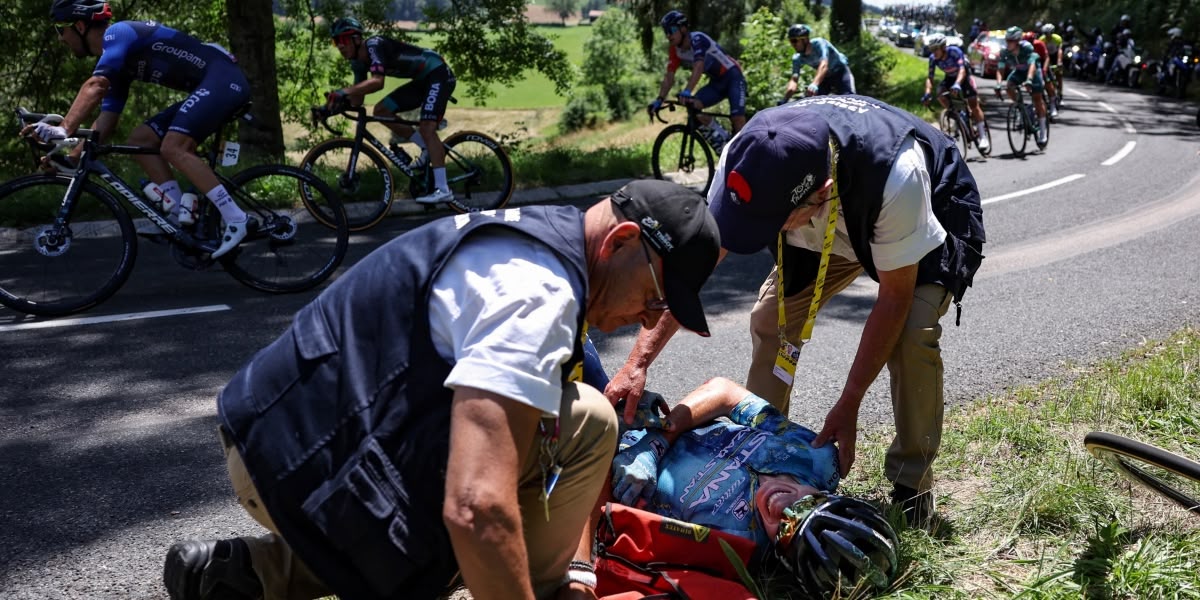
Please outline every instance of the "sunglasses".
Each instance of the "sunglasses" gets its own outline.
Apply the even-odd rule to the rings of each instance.
[[[57,34],[61,36],[65,30],[72,28],[75,22],[55,22],[53,26]]]
[[[345,34],[340,36],[333,38],[332,42],[335,47],[338,46],[348,45],[352,42],[356,35],[357,34]]]
[[[643,249],[652,278],[657,296],[656,299],[651,300],[646,303],[646,309],[653,311],[664,311],[668,309],[668,305],[660,285],[659,280],[655,271],[649,249],[645,239],[640,239]]]
[[[809,37],[791,37],[793,38],[789,38],[791,43],[795,44],[797,42],[802,40],[807,41],[808,41]]]
[[[671,26],[663,28],[665,34],[669,36],[681,30],[676,26]]]

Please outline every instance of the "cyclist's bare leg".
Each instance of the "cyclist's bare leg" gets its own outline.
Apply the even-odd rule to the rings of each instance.
[[[420,135],[425,142],[429,155],[430,165],[435,168],[445,167],[445,151],[444,146],[437,132],[438,130],[439,121],[427,120],[421,120],[419,127]]]
[[[177,132],[171,131],[163,138],[160,149],[162,158],[168,163],[183,174],[197,189],[206,194],[215,188],[220,184],[214,172],[202,158],[196,154],[197,141],[189,136]]]
[[[1038,92],[1031,93],[1037,116],[1041,119],[1046,119],[1046,104],[1042,93]]]
[[[984,122],[984,116],[977,96],[973,96],[967,99],[967,100],[972,120],[975,123],[980,123]]]
[[[398,136],[401,140],[409,140],[413,134],[414,130],[411,126],[398,123],[384,123],[385,126]],[[375,105],[372,112],[374,116],[381,117],[395,117],[395,112],[391,110],[382,103]]]
[[[162,155],[133,155],[134,160],[154,183],[162,184],[174,178],[169,165]],[[149,125],[139,124],[131,133],[127,139],[127,144],[147,148],[159,148],[162,141]]]
[[[950,103],[949,99],[939,94],[937,97],[939,104],[945,109],[950,108]]]
[[[734,134],[738,133],[745,124],[747,120],[746,115],[738,115],[730,117],[732,128],[732,133]]]

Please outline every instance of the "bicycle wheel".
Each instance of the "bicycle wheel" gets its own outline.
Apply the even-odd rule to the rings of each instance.
[[[985,133],[989,142],[989,145],[985,147],[981,146],[981,139],[976,135],[974,142],[981,155],[985,157],[990,156],[993,146],[991,145],[992,137],[990,132],[990,128],[985,117],[983,124]]]
[[[72,179],[53,175],[30,175],[12,180],[0,187],[0,304],[21,312],[43,316],[60,316],[88,309],[111,297],[126,281],[133,268],[137,248],[135,227],[128,213],[110,193],[91,182],[84,182],[82,190],[72,206],[66,226],[60,229],[54,223]]]
[[[971,133],[966,124],[962,121],[961,116],[955,111],[948,109],[946,110],[950,113],[947,117],[951,123],[952,131],[952,136],[961,147],[962,156],[964,161],[969,155],[971,140]]]
[[[506,205],[511,197],[514,185],[511,163],[508,156],[499,143],[483,133],[472,131],[462,131],[453,135],[443,142],[446,149],[445,167],[448,184],[455,198],[447,203],[455,212],[464,213],[500,209]],[[425,177],[432,177],[432,169],[425,169]],[[433,189],[430,184],[426,189]]]
[[[248,287],[271,293],[288,293],[306,290],[319,284],[331,276],[342,262],[348,249],[349,228],[338,196],[323,182],[313,174],[286,165],[264,165],[249,168],[232,176],[234,198],[252,219],[247,237],[235,250],[218,259],[229,274]],[[203,230],[209,239],[219,239],[221,223],[219,212],[212,203],[207,203]],[[302,186],[309,186],[314,192],[307,201],[296,201],[295,190]],[[324,214],[330,218],[336,228],[324,227],[313,218],[312,214]]]
[[[1019,158],[1024,156],[1028,138],[1023,112],[1021,105],[1015,104],[1009,106],[1007,114],[1007,135],[1010,147],[1014,155]]]
[[[1157,493],[1200,517],[1200,464],[1159,448],[1107,432],[1091,432],[1084,437],[1084,445],[1090,453],[1127,478]]]
[[[362,231],[379,223],[388,213],[394,201],[393,187],[394,181],[387,160],[372,147],[363,145],[351,165],[354,143],[351,139],[339,138],[323,142],[312,148],[302,160],[301,169],[314,174],[328,185],[339,197],[346,213],[348,226],[351,231]],[[303,201],[316,220],[327,227],[335,228],[335,222],[332,215],[321,210],[322,202],[311,202],[315,192],[308,185],[300,184],[300,191]]]
[[[715,165],[712,149],[704,139],[682,124],[674,124],[665,128],[655,140],[652,151],[652,167],[654,176],[658,179],[667,180],[697,189],[703,194],[707,194],[714,175]]]

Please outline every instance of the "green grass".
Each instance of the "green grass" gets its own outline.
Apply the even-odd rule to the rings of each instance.
[[[888,76],[887,90],[878,98],[888,103],[913,113],[918,116],[931,121],[935,118],[935,114],[920,103],[920,99],[924,93],[924,86],[928,72],[928,61],[915,55],[910,51],[889,47],[889,51],[893,52],[898,62]]]
[[[911,529],[901,531],[903,551],[902,580],[884,598],[1200,598],[1200,521],[1166,501],[1124,480],[1086,453],[1081,442],[1086,432],[1101,429],[1155,445],[1194,459],[1200,456],[1200,330],[1186,329],[1167,340],[1147,343],[1124,357],[1081,370],[1069,380],[1052,381],[947,412],[942,449],[937,463],[940,525],[933,534]],[[887,430],[871,434],[860,444],[858,463],[864,466],[842,491],[879,500],[888,486],[875,466],[882,463],[890,438]]]

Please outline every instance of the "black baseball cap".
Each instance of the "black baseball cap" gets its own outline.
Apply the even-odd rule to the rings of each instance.
[[[790,214],[812,192],[824,186],[830,171],[829,129],[827,122],[818,114],[798,107],[784,106],[759,111],[727,145],[716,171],[710,192],[711,210],[719,227],[721,240],[726,250],[743,255],[758,252],[776,239]]]
[[[706,337],[710,335],[699,297],[699,292],[717,264],[721,247],[717,224],[708,210],[706,199],[695,191],[674,183],[658,180],[636,180],[628,184],[612,195],[611,199],[623,215],[640,226],[643,239],[662,258],[664,295],[672,316],[684,327]]]

